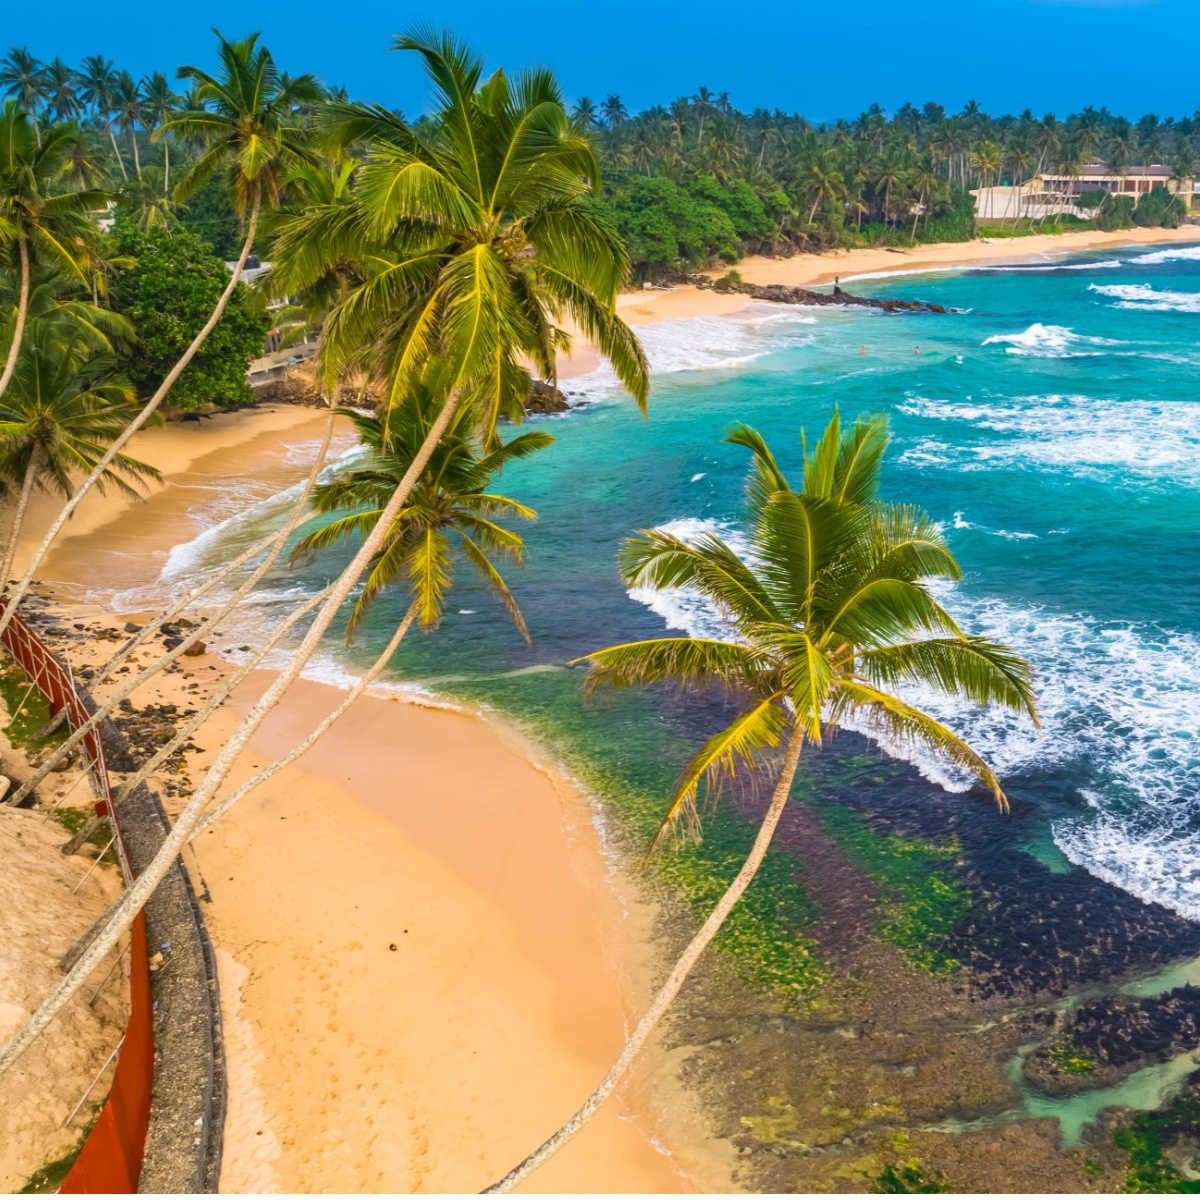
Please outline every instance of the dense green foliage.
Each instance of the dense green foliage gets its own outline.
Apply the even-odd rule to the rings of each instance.
[[[1150,192],[1141,197],[1133,214],[1134,224],[1145,227],[1158,226],[1172,228],[1177,227],[1186,214],[1186,210],[1180,198],[1170,192],[1163,185],[1159,184],[1153,187]]]
[[[155,388],[208,317],[229,276],[224,264],[201,239],[185,230],[141,230],[126,224],[116,228],[111,244],[115,255],[132,261],[114,271],[111,287],[112,306],[132,323],[136,341],[124,365],[139,395],[146,395]],[[224,315],[168,397],[172,408],[195,411],[213,405],[225,409],[248,405],[253,397],[244,375],[249,360],[261,354],[271,320],[260,303],[239,284]]]

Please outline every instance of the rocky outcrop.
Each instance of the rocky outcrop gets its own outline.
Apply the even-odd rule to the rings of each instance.
[[[562,412],[568,410],[570,406],[563,392],[557,387],[545,381],[533,379],[530,385],[530,394],[525,406],[526,414],[542,414]]]
[[[1142,1067],[1167,1060],[1200,1046],[1200,987],[1187,985],[1157,996],[1134,1000],[1098,1001],[1080,1007],[1056,1035],[1029,1056],[1025,1064],[1025,1076],[1040,1089],[1051,1094],[1064,1094],[1108,1085]]]
[[[864,297],[853,295],[837,287],[831,292],[820,292],[802,287],[794,287],[778,284],[763,285],[741,282],[722,282],[722,290],[744,294],[756,300],[778,303],[815,306],[854,306],[874,308],[889,312],[902,312],[944,314],[948,311],[943,305],[923,301],[888,298]]]

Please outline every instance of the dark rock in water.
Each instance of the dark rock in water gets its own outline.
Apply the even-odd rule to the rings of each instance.
[[[568,410],[570,406],[565,396],[561,390],[548,382],[532,379],[530,383],[530,394],[525,406],[526,413],[555,413]]]
[[[183,639],[179,637],[169,637],[164,639],[164,647],[169,651],[173,650],[182,644]]]
[[[1133,1071],[1156,1062],[1163,1062],[1200,1046],[1200,987],[1187,985],[1154,997],[1135,999],[1117,998],[1092,1002],[1079,1007],[1058,1032],[1026,1059],[1025,1073],[1031,1082],[1050,1094],[1062,1094],[1109,1085]]]
[[[726,284],[723,290],[736,292],[747,295],[753,299],[770,302],[819,306],[844,305],[875,308],[889,312],[903,312],[945,314],[947,310],[942,305],[928,303],[924,301],[854,296],[837,287],[833,293],[820,292],[801,287],[793,287],[780,284],[761,285],[737,282]]]

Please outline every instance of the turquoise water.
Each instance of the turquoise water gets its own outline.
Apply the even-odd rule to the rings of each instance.
[[[656,371],[650,418],[644,421],[603,371],[570,385],[584,403],[567,415],[539,420],[557,439],[552,449],[505,472],[501,489],[537,508],[541,519],[527,530],[527,566],[512,579],[534,639],[527,648],[496,601],[462,569],[441,630],[402,645],[393,678],[516,712],[563,754],[585,760],[617,784],[660,793],[717,716],[718,701],[679,704],[664,694],[610,696],[583,707],[579,672],[562,664],[594,647],[678,629],[712,630],[716,618],[688,594],[629,595],[616,572],[614,554],[623,537],[638,528],[715,529],[737,541],[746,454],[719,441],[735,418],[760,427],[784,463],[798,470],[801,430],[819,431],[836,403],[845,416],[887,411],[895,438],[883,474],[886,496],[920,502],[943,525],[967,575],[943,597],[968,628],[1010,642],[1035,664],[1043,726],[919,696],[993,760],[1022,815],[1021,847],[1058,873],[1078,867],[1189,918],[1200,919],[1200,476],[1200,246],[1129,250],[1021,266],[850,283],[849,288],[925,298],[963,310],[948,316],[898,316],[864,310],[753,305],[737,316],[665,323],[641,331]],[[211,532],[172,560],[176,580],[215,560],[279,515],[277,499]],[[329,553],[300,576],[279,572],[256,610],[264,622],[337,571],[345,556]],[[324,671],[336,672],[339,655],[370,662],[407,601],[395,594],[373,614],[364,637],[347,651],[332,637]],[[962,794],[963,805],[982,805],[953,771],[923,755],[912,762],[931,787]],[[800,786],[821,789],[824,769],[812,765]],[[863,742],[848,738],[834,755],[862,755]]]

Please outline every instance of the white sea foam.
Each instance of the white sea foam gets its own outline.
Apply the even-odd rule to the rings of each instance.
[[[1160,290],[1148,284],[1133,284],[1105,285],[1089,284],[1089,290],[1118,301],[1114,307],[1121,309],[1140,311],[1195,313],[1200,312],[1200,293]]]
[[[689,482],[693,483],[697,482],[705,477],[706,472],[697,472],[691,476]]]
[[[1144,265],[1153,265],[1177,261],[1193,261],[1200,260],[1200,245],[1172,247],[1140,255],[1130,260],[1131,265],[1139,266]]]
[[[1112,259],[1108,260],[1081,262],[1060,262],[1050,261],[1038,263],[1018,263],[999,265],[981,265],[970,269],[975,271],[999,273],[1047,273],[1067,270],[1082,271],[1089,271],[1115,269],[1125,265],[1121,260]]]
[[[1094,356],[1104,352],[1099,348],[1123,345],[1119,340],[1082,335],[1067,327],[1037,322],[1020,332],[989,336],[982,345],[1004,344],[1007,353],[1015,355],[1058,358],[1069,357]]]
[[[810,306],[753,304],[736,314],[724,316],[704,316],[657,322],[639,327],[637,331],[653,375],[659,376],[683,372],[732,370],[746,366],[776,351],[810,343],[813,339],[811,328],[819,322]],[[570,380],[572,388],[585,393],[590,400],[616,398],[624,394],[611,367],[606,362],[593,371]]]
[[[899,407],[901,412],[933,421],[970,426],[974,429],[1008,436],[982,439],[923,437],[906,448],[899,461],[909,466],[960,470],[1050,468],[1089,478],[1126,482],[1129,478],[1200,487],[1200,405],[1188,401],[1108,399],[1084,395],[1048,395],[943,401],[912,395]]]
[[[666,588],[638,587],[627,590],[631,599],[646,606],[662,618],[668,628],[699,637],[723,637],[729,634],[728,626],[703,595],[691,588]],[[670,521],[658,526],[659,530],[691,544],[706,534],[714,534],[724,540],[738,553],[745,553],[747,544],[741,532],[730,524],[708,519],[688,517]]]
[[[1039,536],[1033,533],[991,528],[965,519],[964,514],[960,511],[956,511],[953,516],[953,528],[961,530],[970,530],[1008,540],[1018,541],[1027,540],[1036,540]]]
[[[1189,826],[1187,801],[1200,792],[1200,640],[1146,623],[1107,622],[1091,617],[968,594],[941,579],[929,586],[967,630],[1014,646],[1034,667],[1040,728],[1023,716],[941,695],[932,689],[904,685],[899,692],[965,737],[1005,779],[1027,770],[1067,766],[1092,773],[1083,814],[1056,822],[1053,836],[1071,860],[1147,901],[1158,901],[1193,919],[1200,919],[1200,832]],[[702,597],[683,589],[634,589],[628,594],[660,615],[668,627],[701,637],[730,636],[729,626]],[[847,722],[892,756],[911,763],[926,779],[954,793],[971,788],[973,778],[926,747],[895,740],[859,718]],[[712,520],[684,518],[660,527],[686,540],[714,531],[745,552],[745,543],[735,528]]]

